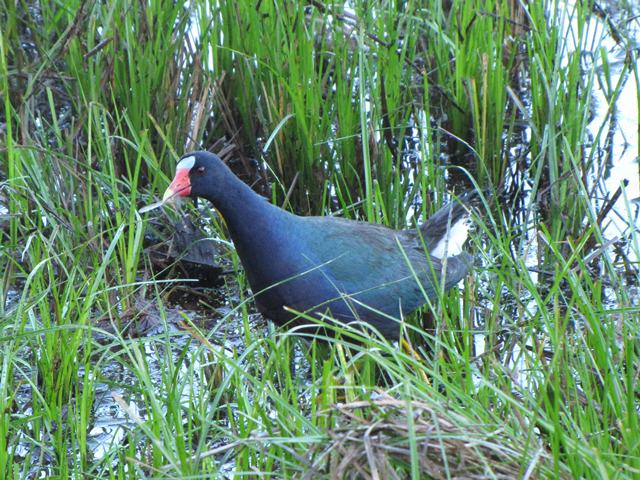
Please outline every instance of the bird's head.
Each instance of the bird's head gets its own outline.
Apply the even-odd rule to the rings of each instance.
[[[192,198],[201,197],[205,198],[209,197],[213,190],[222,186],[222,180],[228,173],[228,169],[217,155],[205,151],[198,151],[185,154],[177,164],[175,176],[173,180],[163,195],[162,203],[171,203],[179,198],[192,197]]]

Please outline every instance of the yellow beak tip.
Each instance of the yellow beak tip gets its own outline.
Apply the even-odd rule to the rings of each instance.
[[[163,203],[165,203],[175,198],[175,193],[171,188],[167,188],[164,193],[162,200]]]

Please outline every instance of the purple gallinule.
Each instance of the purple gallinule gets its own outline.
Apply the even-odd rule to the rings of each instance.
[[[163,203],[179,197],[199,197],[210,201],[224,218],[251,287],[259,310],[266,317],[281,325],[309,325],[308,320],[303,320],[294,312],[302,312],[317,318],[324,313],[343,323],[362,321],[373,326],[388,339],[397,339],[399,335],[398,319],[437,297],[437,292],[451,288],[467,274],[473,259],[460,249],[467,236],[468,219],[467,210],[461,203],[453,202],[441,209],[417,229],[398,231],[379,225],[333,217],[303,217],[292,214],[271,204],[244,183],[214,154],[204,151],[188,153],[178,162],[175,177],[163,197]]]

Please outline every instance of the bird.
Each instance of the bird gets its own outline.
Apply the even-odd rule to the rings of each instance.
[[[465,277],[472,267],[473,257],[461,249],[469,233],[469,210],[464,201],[450,202],[415,229],[396,230],[382,225],[332,216],[299,216],[270,203],[237,177],[219,157],[207,151],[195,151],[183,155],[176,167],[175,176],[163,196],[161,204],[174,203],[177,199],[190,197],[208,200],[223,218],[244,270],[259,312],[275,323],[314,335],[326,331],[326,319],[331,318],[340,324],[356,324],[373,327],[388,340],[399,340],[401,319],[436,298],[438,293],[451,289]]]

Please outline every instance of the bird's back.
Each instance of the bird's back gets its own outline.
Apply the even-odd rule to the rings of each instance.
[[[441,261],[428,255],[416,231],[396,231],[383,226],[331,217],[293,217],[285,252],[271,252],[271,259],[279,258],[276,268],[279,277],[275,283],[272,277],[268,285],[259,285],[256,298],[258,305],[265,315],[279,323],[285,323],[295,316],[283,307],[299,312],[314,313],[329,311],[334,318],[343,322],[362,320],[373,325],[388,338],[398,338],[399,327],[391,318],[397,319],[435,298],[441,287],[447,289],[454,285],[467,273],[471,259],[466,253]],[[245,265],[249,271],[253,266]]]

